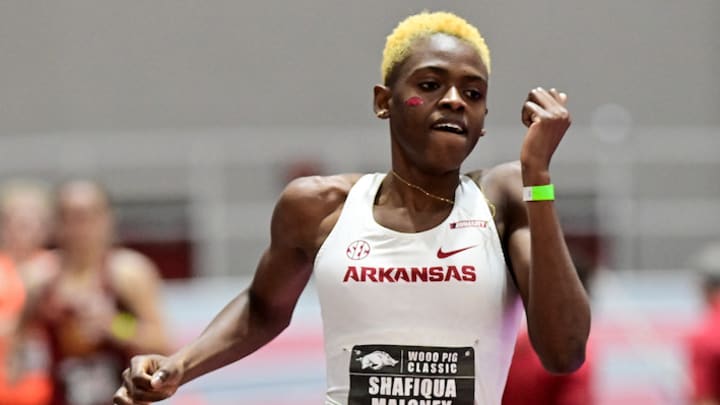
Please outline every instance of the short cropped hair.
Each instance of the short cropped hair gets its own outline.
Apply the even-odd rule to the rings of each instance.
[[[410,47],[415,40],[439,33],[454,36],[467,42],[476,49],[489,74],[491,69],[490,51],[478,29],[459,16],[448,12],[431,12],[424,11],[408,17],[399,23],[387,38],[381,65],[381,74],[383,82],[387,83],[388,78],[396,65],[403,61],[408,55]]]
[[[88,190],[94,192],[100,201],[99,202],[104,208],[111,209],[112,203],[112,196],[106,187],[98,181],[92,179],[76,178],[75,179],[67,180],[58,185],[55,191],[56,209],[61,210],[62,208],[64,193],[80,190]]]

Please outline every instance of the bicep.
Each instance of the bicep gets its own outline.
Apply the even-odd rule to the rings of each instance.
[[[156,325],[160,325],[162,321],[160,307],[161,291],[160,287],[161,281],[156,269],[150,264],[138,264],[137,267],[122,273],[119,282],[121,294],[121,301],[133,315],[142,321]]]
[[[290,183],[283,192],[274,210],[270,226],[271,242],[259,261],[249,292],[250,299],[256,313],[273,322],[288,322],[296,304],[312,273],[314,258],[326,235],[332,227],[333,219],[343,201],[333,187],[318,179],[299,179]]]
[[[148,259],[139,257],[132,257],[116,269],[113,280],[118,299],[126,311],[130,312],[137,322],[136,334],[130,342],[131,352],[140,351],[164,352],[168,350],[169,343],[161,308],[161,279],[156,268]]]
[[[531,238],[527,208],[522,197],[522,190],[523,186],[520,167],[518,162],[510,162],[495,167],[483,175],[481,182],[483,190],[486,190],[486,196],[497,207],[500,235],[506,260],[517,288],[525,304],[527,304],[529,285],[529,275],[531,263]]]
[[[255,309],[260,311],[266,316],[272,318],[285,318],[289,319],[299,298],[307,283],[312,272],[312,265],[310,259],[299,249],[271,244],[269,248],[264,252],[260,259],[250,287],[250,297],[255,305]]]

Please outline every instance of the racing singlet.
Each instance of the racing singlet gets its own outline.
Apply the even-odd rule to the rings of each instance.
[[[314,266],[314,273],[322,312],[327,366],[327,389],[325,405],[500,405],[522,310],[517,294],[511,293],[512,285],[493,218],[481,190],[470,178],[463,176],[455,194],[455,203],[449,216],[435,228],[415,233],[403,233],[383,227],[374,220],[373,205],[384,174],[370,174],[362,177],[350,190],[338,221],[318,252]]]
[[[100,305],[104,299],[120,312],[127,312],[110,281],[110,272],[112,264],[112,253],[105,259],[105,265],[101,268],[97,284],[79,289],[71,296],[60,291],[58,280],[50,284],[45,294],[43,313],[45,325],[48,333],[52,357],[52,374],[54,382],[52,405],[104,405],[109,404],[116,389],[122,383],[120,375],[130,360],[131,355],[108,341],[99,342],[86,336],[82,329],[83,312],[90,311],[88,305]],[[62,262],[58,255],[58,266]]]

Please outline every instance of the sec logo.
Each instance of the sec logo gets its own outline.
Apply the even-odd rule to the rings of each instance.
[[[370,251],[370,245],[366,241],[362,240],[358,240],[353,242],[347,247],[346,252],[347,257],[353,260],[359,260],[367,257]]]

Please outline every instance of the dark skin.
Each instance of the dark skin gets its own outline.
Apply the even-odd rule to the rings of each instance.
[[[167,398],[183,383],[242,358],[266,344],[288,325],[297,300],[311,275],[315,256],[338,219],[349,190],[361,175],[348,174],[336,176],[303,178],[290,183],[280,197],[272,218],[270,247],[263,254],[250,287],[229,304],[212,322],[199,338],[170,357],[150,355],[134,358],[114,399],[116,404],[140,404]],[[496,208],[495,220],[507,261],[516,276],[518,290],[526,309],[531,339],[546,368],[555,372],[572,372],[583,363],[590,322],[588,299],[572,264],[552,201],[526,203],[522,201],[522,185],[550,184],[549,163],[552,155],[570,123],[565,94],[538,88],[531,92],[523,107],[523,119],[529,129],[521,150],[521,161],[470,173]],[[396,66],[387,83],[374,87],[374,109],[378,116],[390,120],[392,167],[403,178],[437,196],[452,199],[459,183],[460,167],[484,132],[488,75],[486,67],[474,49],[462,40],[442,34],[414,41],[408,58]],[[375,219],[381,225],[401,232],[417,232],[432,228],[444,220],[452,208],[450,204],[428,196],[388,175],[381,185],[374,208]],[[413,96],[421,96],[423,104],[409,107],[404,101]],[[452,128],[437,125],[441,122],[452,122]]]

